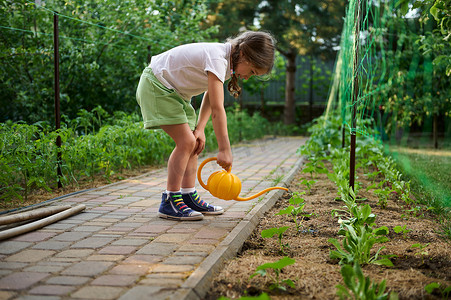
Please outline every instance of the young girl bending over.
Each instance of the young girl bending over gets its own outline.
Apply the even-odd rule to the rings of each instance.
[[[213,206],[202,200],[196,192],[195,185],[198,156],[204,149],[206,140],[204,130],[210,115],[218,144],[217,162],[223,169],[231,168],[233,159],[228,135],[226,113],[224,107],[223,83],[231,77],[228,87],[229,92],[235,97],[239,96],[241,89],[238,84],[238,79],[247,79],[254,75],[263,75],[270,72],[274,64],[275,42],[270,33],[249,31],[223,43],[197,43],[182,45],[152,57],[150,65],[144,70],[140,79],[136,95],[142,113],[145,129],[163,129],[175,142],[175,147],[168,161],[167,189],[163,194],[158,216],[162,218],[181,220],[202,220],[204,214],[221,214],[225,211],[220,206]],[[196,125],[196,114],[190,103],[192,97],[204,93]]]

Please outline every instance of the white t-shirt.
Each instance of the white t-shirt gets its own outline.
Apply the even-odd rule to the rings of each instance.
[[[208,88],[208,72],[214,73],[223,84],[230,76],[230,62],[231,43],[194,43],[176,47],[158,55],[152,57],[150,66],[154,74],[163,85],[178,92],[185,100],[189,101],[194,96],[204,93]]]

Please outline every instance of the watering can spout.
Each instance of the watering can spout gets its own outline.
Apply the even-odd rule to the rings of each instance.
[[[197,173],[197,177],[199,182],[202,187],[210,192],[214,196],[221,199],[226,200],[230,200],[245,201],[253,199],[265,193],[275,189],[279,189],[283,190],[288,191],[288,189],[283,187],[273,187],[267,188],[252,196],[243,198],[238,196],[241,191],[241,182],[239,178],[235,175],[231,173],[231,169],[227,170],[216,171],[210,175],[206,184],[202,181],[201,174],[202,169],[206,163],[211,161],[216,160],[216,156],[205,160],[201,163],[198,169]]]

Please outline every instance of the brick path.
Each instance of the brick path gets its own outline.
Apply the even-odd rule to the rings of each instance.
[[[279,199],[284,191],[276,190],[246,202],[220,200],[213,197],[198,184],[198,192],[205,201],[224,207],[225,213],[217,216],[207,216],[201,221],[180,222],[162,219],[156,216],[166,182],[166,169],[161,169],[145,175],[53,201],[51,205],[73,205],[84,204],[87,208],[83,212],[35,231],[0,242],[0,299],[131,299],[201,299],[208,291],[211,280],[220,269],[224,261],[234,256],[256,226],[260,217]],[[234,161],[232,172],[242,180],[241,196],[249,196],[277,182],[279,186],[287,185],[302,164],[302,158],[295,152],[305,140],[301,138],[281,138],[264,139],[233,147]],[[204,182],[216,168],[216,164],[212,162],[206,165],[202,172]]]

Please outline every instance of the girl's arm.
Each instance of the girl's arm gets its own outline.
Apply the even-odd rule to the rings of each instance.
[[[199,155],[204,149],[206,140],[204,131],[209,118],[211,114],[211,110],[210,105],[208,91],[204,93],[204,94],[200,109],[198,120],[196,127],[193,133],[196,139],[196,146],[194,152],[194,154]]]
[[[233,159],[228,134],[226,113],[224,107],[224,93],[223,84],[213,73],[209,72],[208,75],[208,90],[204,98],[209,105],[200,110],[199,123],[205,127],[203,123],[206,118],[205,118],[203,114],[207,115],[207,112],[211,112],[212,122],[218,143],[219,152],[217,156],[217,163],[226,170],[232,166]]]

